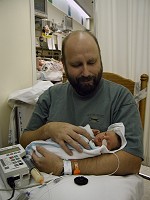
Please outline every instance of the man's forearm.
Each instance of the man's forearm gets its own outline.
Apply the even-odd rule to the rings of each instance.
[[[20,138],[20,143],[24,148],[30,143],[33,141],[40,140],[45,140],[48,138],[45,138],[45,133],[44,135],[45,129],[45,125],[43,126],[38,129],[34,131],[27,131],[22,134]]]
[[[115,175],[123,175],[134,174],[138,173],[141,165],[141,161],[143,161],[138,157],[134,156],[124,151],[118,151],[120,152],[116,152],[117,158],[115,155],[111,154],[105,154],[92,158],[87,158],[82,160],[78,160],[78,163],[81,174],[96,175],[104,175],[111,174],[115,172]],[[72,167],[74,171],[74,163],[72,160]],[[118,161],[119,158],[119,163]],[[117,168],[117,172],[116,170]]]

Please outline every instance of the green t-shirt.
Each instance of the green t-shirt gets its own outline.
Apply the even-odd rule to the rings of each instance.
[[[123,150],[132,154],[139,157],[143,158],[143,143],[142,139],[143,131],[141,123],[139,111],[132,94],[129,91],[129,90],[121,85],[102,79],[101,79],[100,83],[96,90],[91,96],[83,97],[77,94],[72,87],[69,82],[52,86],[41,95],[35,107],[35,109],[25,131],[33,130],[37,129],[48,122],[67,122],[79,126],[84,126],[88,123],[92,129],[97,129],[102,132],[107,130],[108,126],[114,123],[122,122],[125,127],[125,136],[127,141],[127,145]]]

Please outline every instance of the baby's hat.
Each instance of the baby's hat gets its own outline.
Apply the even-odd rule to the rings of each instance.
[[[125,136],[125,128],[123,123],[121,122],[119,123],[115,123],[109,126],[107,130],[108,131],[113,131],[118,135],[120,136],[121,140],[121,146],[118,150],[117,148],[117,151],[122,149],[126,146],[127,142]],[[115,149],[114,152],[116,151]]]

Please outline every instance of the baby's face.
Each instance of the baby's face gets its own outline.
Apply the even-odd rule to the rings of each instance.
[[[108,150],[112,150],[120,147],[120,144],[118,144],[119,142],[118,143],[118,138],[116,134],[117,133],[115,133],[112,131],[106,131],[108,132],[103,132],[96,135],[94,139],[94,143],[98,146],[102,146],[102,141],[105,139],[107,142],[107,148]]]
[[[45,62],[44,60],[39,60],[39,65],[42,66],[46,63]]]

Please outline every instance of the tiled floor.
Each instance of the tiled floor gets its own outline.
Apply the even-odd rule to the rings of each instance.
[[[142,200],[150,200],[150,180],[143,179],[144,181],[144,196]],[[149,176],[150,176],[150,167],[147,167],[142,165],[140,172]]]

